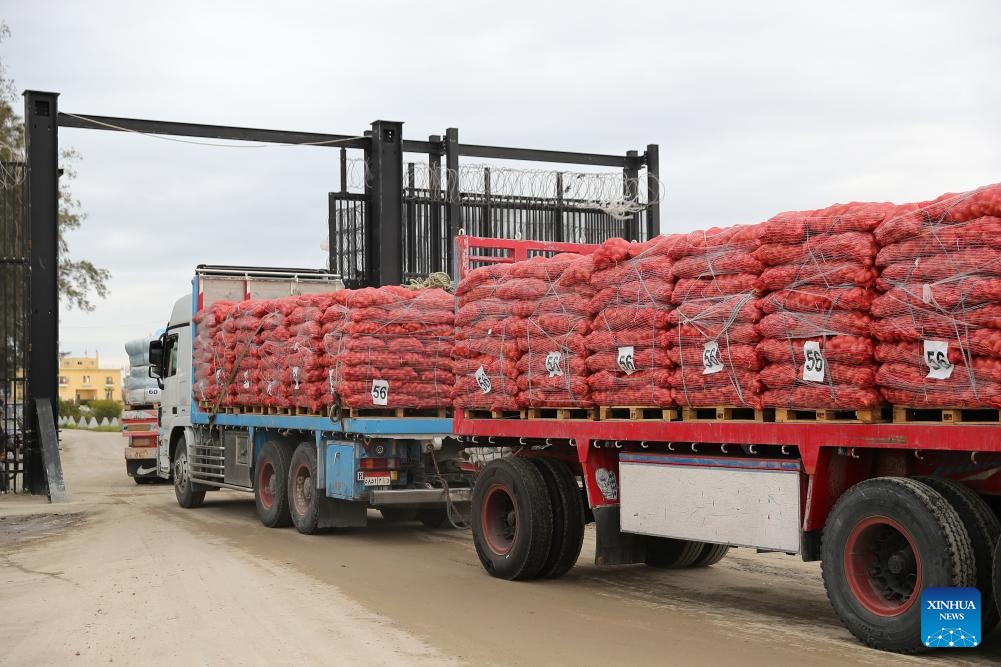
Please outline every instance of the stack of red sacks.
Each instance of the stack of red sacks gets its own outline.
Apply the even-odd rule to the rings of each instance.
[[[512,310],[517,301],[507,298],[509,290],[505,290],[505,298],[497,294],[510,278],[511,264],[496,263],[477,268],[469,272],[460,282],[456,291],[458,310],[455,320],[456,329],[452,368],[455,377],[454,404],[457,409],[485,409],[499,411],[510,411],[519,409],[517,380],[519,372],[517,366],[522,353],[508,328],[515,320]]]
[[[326,331],[322,347],[334,372],[323,373],[322,382],[326,387],[332,386],[340,405],[355,408],[402,408],[429,409],[450,407],[454,380],[451,367],[454,323],[454,303],[452,295],[440,289],[413,289],[396,286],[338,291],[321,318],[321,325]]]
[[[616,237],[607,241],[594,253],[594,270],[589,283],[596,292],[589,305],[593,320],[585,342],[589,355],[586,360],[592,400],[600,406],[671,406],[673,402],[670,381],[672,362],[669,356],[668,312],[672,309],[671,298],[674,285],[670,252],[679,237],[658,237],[643,243],[632,243]]]
[[[284,406],[302,408],[314,413],[323,411],[328,403],[328,379],[327,370],[331,363],[324,350],[321,318],[336,298],[336,293],[327,294],[305,295],[281,300],[287,311],[283,319],[284,331],[276,328],[268,340],[288,336],[281,348],[280,361],[277,365],[277,378]]]
[[[521,355],[516,364],[517,371],[518,404],[523,407],[566,407],[581,408],[593,406],[587,379],[589,374],[585,360],[588,356],[584,338],[590,331],[591,318],[588,306],[595,292],[589,283],[593,269],[593,256],[564,253],[548,258],[540,256],[512,265],[508,280],[496,290],[498,298],[512,303],[513,318],[509,320],[506,333],[514,338]]]
[[[194,376],[193,391],[196,402],[215,405],[232,369],[233,359],[227,364],[227,351],[222,343],[221,331],[222,325],[236,304],[226,301],[219,301],[206,308],[201,309],[192,317],[196,332],[193,341],[193,354]]]
[[[759,244],[756,227],[739,225],[722,229],[717,228],[685,234],[672,245],[671,254],[675,261],[671,271],[676,280],[671,300],[677,307],[668,314],[672,347],[669,355],[676,366],[671,381],[675,403],[682,406],[731,406],[761,408],[759,373],[761,365],[754,346],[761,340],[754,324],[762,317],[757,305],[756,282],[764,266],[752,254]]]
[[[876,379],[885,398],[896,405],[915,407],[1001,407],[1001,183],[962,194],[946,194],[930,202],[898,206],[874,234],[881,247],[876,262],[881,271],[879,286],[882,293],[872,304],[873,334],[879,340],[875,354],[881,363]]]
[[[766,388],[761,398],[765,407],[863,409],[878,405],[883,401],[875,386],[876,365],[870,331],[869,308],[875,295],[877,245],[872,233],[891,208],[890,204],[850,203],[813,211],[780,213],[758,227],[762,244],[753,254],[765,267],[756,285],[762,295],[759,304],[765,315],[756,328],[763,338],[757,349],[768,365],[760,371],[760,380]]]

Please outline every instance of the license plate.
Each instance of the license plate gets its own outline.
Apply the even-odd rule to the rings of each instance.
[[[391,486],[391,477],[388,475],[366,475],[363,482],[364,486]]]

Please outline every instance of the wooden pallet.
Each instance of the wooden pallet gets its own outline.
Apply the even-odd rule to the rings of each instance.
[[[808,409],[786,408],[775,408],[775,421],[779,423],[800,423],[807,422],[864,423],[868,424],[884,422],[888,420],[889,415],[879,408],[853,410],[849,409]]]
[[[520,410],[520,418],[532,420],[537,419],[578,420],[595,420],[597,417],[597,410],[593,408],[524,408]]]
[[[295,409],[293,408],[282,406],[267,406],[267,414],[271,415],[282,416],[290,416],[295,414]]]
[[[520,419],[520,412],[516,410],[497,410],[475,409],[466,409],[464,412],[464,419]]]
[[[1001,410],[994,408],[922,408],[894,406],[893,411],[893,423],[919,423],[956,424],[996,424],[1001,423]]]
[[[311,408],[300,406],[296,406],[294,409],[294,414],[297,416],[325,416],[325,415],[311,409]]]
[[[419,417],[424,418],[447,418],[451,416],[451,410],[448,408],[408,408],[400,407],[396,408],[382,407],[374,407],[370,408],[346,408],[347,418],[415,418]]]
[[[680,408],[669,408],[646,406],[600,406],[599,411],[599,419],[603,421],[616,420],[641,421],[675,421],[681,419]]]
[[[709,407],[685,407],[681,408],[683,421],[700,422],[718,422],[722,421],[733,422],[765,422],[764,411],[748,407],[734,406],[711,406]]]

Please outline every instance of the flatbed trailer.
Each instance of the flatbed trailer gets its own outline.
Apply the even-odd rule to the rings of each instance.
[[[732,546],[793,554],[807,561],[822,560],[824,582],[836,614],[861,641],[878,648],[908,652],[922,650],[920,592],[929,587],[978,587],[983,597],[983,635],[999,622],[995,592],[1001,584],[998,503],[1001,493],[1001,427],[998,410],[918,410],[895,408],[865,418],[886,423],[829,422],[824,414],[797,415],[810,421],[778,422],[775,410],[741,412],[725,405],[710,411],[623,409],[582,410],[583,419],[532,418],[533,412],[493,413],[457,410],[453,432],[466,447],[511,449],[514,455],[489,463],[477,477],[470,510],[475,549],[486,570],[498,578],[523,579],[561,576],[578,560],[585,522],[596,521],[596,564],[603,565],[639,563],[672,568],[711,566]],[[488,263],[517,261],[529,255],[570,249],[529,242],[458,237],[458,274]]]
[[[263,414],[197,402],[191,389],[194,376],[192,345],[197,328],[192,316],[217,300],[271,299],[290,295],[328,292],[341,288],[339,277],[326,271],[245,267],[198,266],[192,284],[192,294],[177,301],[164,335],[150,345],[150,357],[163,383],[158,469],[161,478],[173,474],[176,498],[182,507],[191,508],[202,505],[207,491],[227,489],[254,493],[259,519],[271,528],[293,524],[300,532],[311,533],[330,528],[365,526],[369,508],[379,509],[387,519],[418,519],[431,528],[458,522],[468,504],[472,476],[458,463],[459,445],[451,436],[452,424],[450,417],[341,417],[335,414]]]

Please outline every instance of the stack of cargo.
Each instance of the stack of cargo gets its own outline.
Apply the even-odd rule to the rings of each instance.
[[[226,385],[235,358],[225,346],[222,335],[222,326],[235,306],[232,302],[218,301],[196,313],[193,318],[196,331],[193,341],[193,354],[194,376],[193,390],[195,399],[201,403],[216,404],[225,404],[219,401],[220,395]]]
[[[670,251],[674,261],[671,272],[676,282],[671,298],[676,307],[668,315],[672,362],[677,366],[672,375],[673,398],[678,405],[694,407],[725,406],[760,408],[759,360],[755,348],[760,338],[754,324],[762,317],[757,305],[756,283],[764,265],[752,254],[759,244],[757,226],[738,226],[694,232],[677,239]]]
[[[412,289],[387,285],[386,287],[337,292],[319,322],[320,328],[329,328],[320,347],[328,353],[320,357],[321,365],[310,371],[308,382],[317,382],[322,392],[332,384],[339,405],[354,408],[402,408],[425,409],[445,408],[451,405],[454,381],[451,365],[454,331],[454,303],[452,295],[440,289]],[[298,352],[306,359],[311,355],[303,346]]]
[[[500,411],[512,411],[519,409],[517,380],[519,372],[517,366],[521,353],[513,336],[508,330],[515,320],[513,308],[517,301],[502,297],[497,293],[510,279],[511,264],[492,264],[471,270],[460,282],[456,291],[458,310],[455,321],[456,328],[452,367],[455,377],[454,405],[459,409],[482,409]]]
[[[129,359],[129,370],[125,378],[124,395],[124,402],[126,406],[146,406],[159,403],[160,397],[160,390],[156,379],[151,376],[149,358],[149,340],[144,338],[130,341],[124,345]]]
[[[669,252],[679,237],[658,237],[644,243],[631,243],[619,238],[608,240],[594,255],[595,268],[589,283],[596,293],[588,305],[593,316],[592,331],[586,336],[588,381],[593,401],[601,406],[669,406],[673,404],[670,369],[673,365],[669,356],[668,313],[673,307],[670,301],[675,282],[671,274],[672,261]]]
[[[885,398],[896,405],[914,407],[1001,407],[1001,185],[993,185],[962,194],[946,194],[933,201],[897,207],[874,234],[881,247],[876,262],[882,273],[878,284],[882,294],[872,303],[873,333],[879,342],[875,353],[881,363],[876,380]]]
[[[752,254],[766,267],[756,284],[762,295],[759,304],[765,315],[756,327],[764,340],[756,347],[768,365],[760,371],[760,380],[766,388],[761,398],[764,407],[864,409],[883,402],[875,386],[876,363],[870,333],[869,307],[875,294],[877,244],[872,234],[892,205],[851,203],[813,211],[781,213],[757,227],[763,244]]]
[[[327,369],[330,364],[324,351],[321,319],[332,302],[334,294],[317,294],[283,299],[288,311],[270,332],[261,331],[262,346],[271,341],[281,342],[282,338],[288,337],[280,347],[281,351],[272,376],[268,380],[273,383],[276,379],[282,401],[278,404],[312,413],[320,413],[329,402]]]

